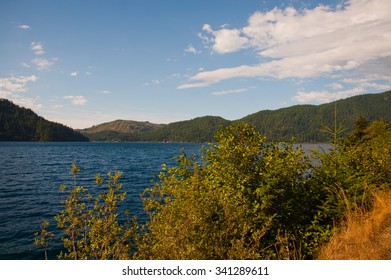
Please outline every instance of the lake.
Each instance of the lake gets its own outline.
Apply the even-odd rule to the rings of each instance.
[[[59,191],[60,185],[73,186],[73,178],[70,172],[72,163],[74,160],[81,169],[77,179],[77,184],[87,187],[93,185],[95,175],[100,172],[104,179],[108,172],[119,170],[123,172],[122,180],[123,190],[127,192],[126,209],[130,209],[132,214],[145,220],[140,195],[144,189],[152,186],[152,181],[161,169],[161,165],[165,163],[169,166],[176,163],[174,156],[179,154],[182,148],[189,154],[193,153],[200,154],[199,149],[206,144],[183,143],[100,143],[96,142],[84,143],[68,143],[6,142],[0,142],[0,259],[43,259],[43,252],[33,244],[34,232],[39,230],[39,219],[47,219],[51,224],[49,230],[58,233],[54,216],[58,214],[61,209],[61,201],[65,199],[65,195]],[[55,240],[52,247],[48,253],[50,259],[55,259],[61,247],[61,241]],[[303,150],[309,150],[321,146],[327,148],[328,144],[303,144]]]

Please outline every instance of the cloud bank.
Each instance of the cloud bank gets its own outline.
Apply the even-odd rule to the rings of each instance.
[[[6,97],[14,93],[26,92],[27,90],[27,83],[30,82],[34,82],[38,79],[36,75],[32,75],[30,76],[24,76],[14,77],[4,78],[0,78],[0,97]]]
[[[365,67],[371,66],[374,71],[373,81],[378,86],[381,73],[376,73],[379,69],[375,65],[387,63],[383,68],[390,68],[391,62],[391,0],[350,0],[336,7],[324,6],[319,6],[313,9],[297,10],[291,7],[283,9],[277,8],[264,12],[257,11],[249,17],[247,25],[241,28],[230,28],[226,25],[214,30],[209,24],[205,24],[199,36],[210,49],[216,54],[224,54],[236,52],[247,49],[252,49],[256,51],[257,55],[256,59],[262,62],[252,65],[240,65],[236,67],[218,69],[200,72],[190,77],[186,83],[179,85],[178,89],[205,87],[228,79],[239,78],[305,79],[323,77],[333,77],[360,72]],[[302,92],[297,95],[296,101],[309,101],[308,93]],[[326,92],[311,93],[319,100],[326,100]],[[386,75],[385,80],[380,80],[380,85],[389,84],[390,76]],[[341,91],[340,96],[361,92],[357,88],[354,92]]]
[[[28,91],[27,84],[38,80],[38,77],[34,75],[28,76],[16,76],[5,78],[0,78],[0,98],[6,98],[16,103],[16,104],[36,110],[42,108],[42,104],[36,101],[37,98],[25,96],[20,93],[24,93]]]

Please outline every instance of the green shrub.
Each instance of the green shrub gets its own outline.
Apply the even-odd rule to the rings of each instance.
[[[75,185],[73,189],[69,190],[69,195],[63,203],[64,208],[56,217],[58,228],[62,230],[64,234],[61,239],[67,252],[62,252],[58,257],[62,259],[131,259],[134,252],[134,244],[137,228],[137,224],[135,220],[131,221],[129,219],[124,223],[119,223],[118,218],[118,207],[120,202],[124,200],[126,196],[126,192],[121,192],[122,186],[119,182],[121,175],[121,171],[114,174],[108,173],[108,179],[107,186],[95,199],[87,188],[76,185],[76,175],[81,169],[74,163],[72,167],[72,173],[75,178]],[[103,188],[104,181],[98,173],[95,179],[95,183],[99,188]],[[60,189],[65,192],[67,187],[63,186]]]
[[[67,198],[63,203],[64,209],[56,217],[59,227],[64,233],[62,239],[65,251],[58,257],[70,259],[285,259],[310,259],[315,256],[320,245],[329,241],[344,219],[352,210],[371,207],[373,194],[391,184],[391,133],[388,126],[380,121],[369,124],[361,120],[359,129],[345,139],[334,139],[332,151],[316,152],[309,159],[301,148],[295,149],[292,143],[270,143],[249,124],[236,123],[219,131],[216,136],[217,142],[202,150],[201,159],[181,153],[177,158],[177,165],[169,168],[164,165],[155,184],[143,192],[144,207],[149,219],[140,229],[135,218],[128,217],[124,224],[118,221],[118,205],[125,199],[126,193],[121,192],[122,186],[119,182],[122,173],[108,174],[107,187],[95,199],[88,189],[77,185],[76,176],[80,170],[74,163],[71,169],[76,181]],[[36,244],[47,248],[51,235],[47,231],[47,224],[42,224],[41,232],[37,234]],[[103,188],[104,181],[98,174],[95,181],[99,188]]]
[[[317,197],[312,195],[314,191],[306,178],[308,163],[301,149],[294,150],[292,143],[267,143],[265,137],[261,135],[251,126],[244,124],[235,124],[217,133],[217,143],[205,150],[200,164],[184,154],[178,156],[178,166],[166,169],[160,174],[160,181],[152,188],[145,191],[144,196],[145,208],[151,219],[147,225],[148,229],[141,245],[140,257],[155,259],[270,259],[307,257],[308,248],[303,247],[303,234],[316,213]]]

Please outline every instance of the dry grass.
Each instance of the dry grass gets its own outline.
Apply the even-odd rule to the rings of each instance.
[[[378,260],[382,259],[391,260],[391,191],[376,193],[372,210],[368,212],[360,211],[356,211],[349,214],[345,226],[340,233],[336,234],[330,242],[320,250],[319,259],[343,260],[347,259],[364,260]]]

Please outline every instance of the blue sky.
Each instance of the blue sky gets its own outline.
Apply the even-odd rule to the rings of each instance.
[[[18,104],[32,109],[45,118],[76,128],[83,128],[104,122],[120,119],[166,123],[208,115],[214,115],[233,120],[261,110],[274,109],[300,104],[319,104],[360,94],[380,92],[391,89],[391,0],[332,0],[304,1],[296,0],[274,1],[252,0],[164,0],[61,1],[55,0],[0,0],[0,98],[7,98]]]

